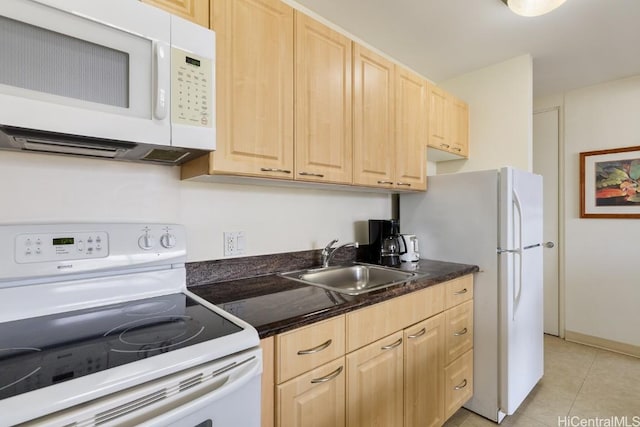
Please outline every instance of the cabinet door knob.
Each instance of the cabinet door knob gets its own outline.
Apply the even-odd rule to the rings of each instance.
[[[420,331],[415,334],[411,335],[410,335],[406,338],[410,339],[414,339],[419,337],[425,334],[426,332],[426,328],[422,328]]]
[[[465,326],[465,328],[453,334],[455,336],[460,336],[465,335],[468,331],[468,330]]]
[[[331,380],[337,377],[344,370],[343,366],[341,366],[333,372],[323,377],[315,379],[312,379],[310,382],[313,384],[326,382]]]
[[[299,175],[306,176],[310,176],[323,178],[325,176],[322,174],[313,173],[307,172],[299,172]]]
[[[465,388],[467,385],[467,380],[465,379],[464,378],[463,382],[458,385],[454,387],[454,390],[459,390]]]
[[[398,347],[402,342],[402,338],[401,338],[392,344],[385,346],[381,347],[381,350],[389,350]]]
[[[301,350],[296,353],[299,355],[307,355],[317,353],[325,349],[331,345],[332,341],[332,339],[330,339],[325,342],[317,346],[310,349],[305,350]]]
[[[276,172],[290,174],[291,172],[292,171],[278,168],[270,168],[262,167],[260,170],[264,172]]]

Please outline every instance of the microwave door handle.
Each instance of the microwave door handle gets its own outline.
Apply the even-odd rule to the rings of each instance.
[[[169,72],[170,70],[169,63],[170,59],[168,50],[168,46],[166,43],[156,42],[154,44],[154,72],[155,76],[154,99],[154,117],[158,120],[163,120],[166,118],[168,109],[167,100],[170,82]]]

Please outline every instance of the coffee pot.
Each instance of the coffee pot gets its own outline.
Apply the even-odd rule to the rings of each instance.
[[[380,256],[381,264],[387,266],[396,266],[400,265],[401,257],[406,251],[406,245],[403,245],[402,238],[399,232],[399,225],[397,220],[392,220],[389,234],[382,240],[380,252]]]

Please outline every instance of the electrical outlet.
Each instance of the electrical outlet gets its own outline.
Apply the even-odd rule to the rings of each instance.
[[[236,232],[224,232],[223,235],[224,252],[224,256],[233,256],[242,255],[245,253],[246,243],[244,232],[240,231]]]

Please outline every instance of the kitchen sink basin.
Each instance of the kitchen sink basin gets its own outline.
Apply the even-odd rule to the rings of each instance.
[[[357,295],[388,287],[399,284],[416,277],[419,273],[403,271],[393,268],[363,264],[356,264],[347,266],[336,266],[313,269],[301,270],[285,273],[278,274],[283,277],[310,285],[316,286],[343,294],[353,295]]]

